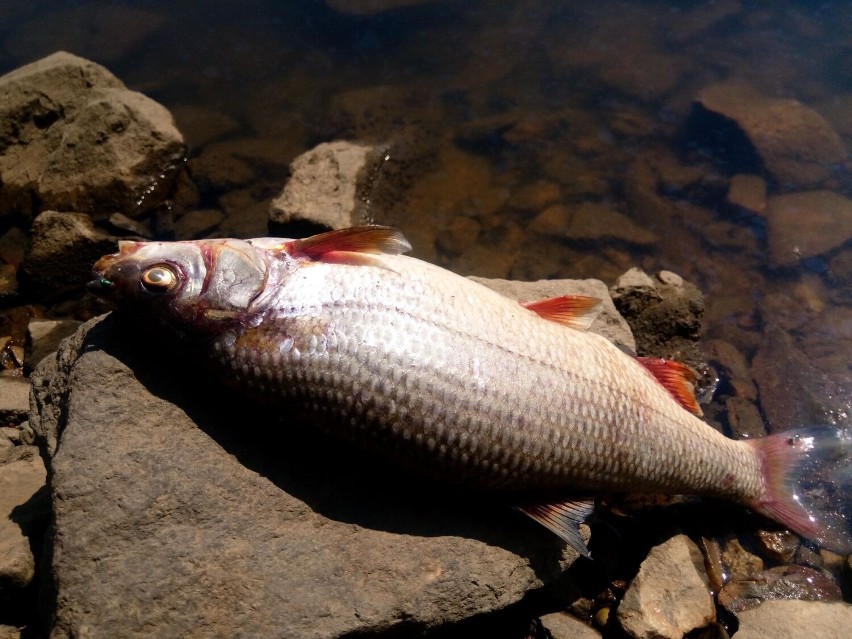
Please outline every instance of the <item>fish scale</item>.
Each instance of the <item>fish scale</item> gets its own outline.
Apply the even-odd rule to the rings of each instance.
[[[343,418],[339,424],[358,423],[350,438],[367,429],[399,453],[445,467],[441,474],[490,488],[601,490],[699,490],[739,499],[755,499],[761,488],[759,465],[752,452],[715,432],[681,408],[646,371],[599,336],[569,330],[542,319],[509,300],[460,277],[403,256],[381,256],[382,268],[316,263],[282,287],[259,325],[234,336],[233,350],[224,349],[225,359],[238,362],[235,380],[267,393],[305,399],[309,410],[320,413],[320,406]],[[286,334],[293,344],[274,361],[267,359]],[[720,487],[725,475],[738,477],[738,483]],[[617,439],[619,455],[606,455]],[[464,445],[456,443],[458,430],[466,434]],[[326,346],[333,335],[335,349]]]
[[[298,240],[274,238],[206,240],[191,242],[120,242],[119,253],[98,260],[90,289],[115,301],[121,310],[178,332],[214,363],[234,389],[299,403],[328,429],[441,479],[507,492],[541,493],[540,501],[524,506],[522,510],[586,554],[576,526],[590,512],[591,502],[570,496],[613,491],[701,494],[739,501],[840,553],[852,550],[852,542],[842,508],[799,488],[814,483],[806,474],[819,466],[831,481],[841,477],[852,460],[852,437],[840,430],[801,430],[752,441],[731,441],[689,412],[701,413],[688,387],[689,370],[673,362],[632,358],[600,336],[587,332],[595,300],[570,296],[520,304],[437,266],[398,254],[411,247],[397,231],[384,227],[355,227]]]

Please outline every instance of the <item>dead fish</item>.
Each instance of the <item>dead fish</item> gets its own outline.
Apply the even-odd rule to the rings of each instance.
[[[568,296],[520,304],[437,266],[401,254],[411,249],[403,234],[388,227],[364,226],[329,232],[302,239],[224,239],[177,242],[120,242],[119,252],[99,259],[89,288],[137,316],[151,318],[194,340],[230,384],[270,398],[294,399],[346,438],[366,442],[404,463],[462,483],[509,493],[541,494],[545,502],[519,507],[586,556],[587,552],[577,527],[593,510],[592,495],[615,491],[704,495],[740,502],[830,549],[848,553],[852,548],[848,524],[839,511],[826,508],[799,487],[812,463],[851,457],[850,435],[837,430],[806,430],[749,441],[730,440],[702,421],[691,389],[689,369],[672,361],[631,357],[602,337],[586,331],[598,308],[597,299]]]

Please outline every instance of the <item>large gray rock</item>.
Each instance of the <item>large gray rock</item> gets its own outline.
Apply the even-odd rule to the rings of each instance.
[[[111,315],[87,323],[34,371],[32,424],[49,459],[54,518],[48,578],[52,586],[46,618],[52,619],[52,638],[103,637],[224,636],[335,637],[373,632],[412,632],[504,607],[559,575],[574,557],[551,534],[504,507],[425,483],[304,426],[286,409],[264,409],[221,389],[198,368],[180,364],[184,359],[172,344],[157,349]]]
[[[84,211],[105,218],[117,210],[143,211],[156,206],[168,195],[185,154],[185,145],[168,111],[162,106],[141,94],[127,89],[122,82],[101,66],[65,52],[59,52],[0,77],[0,213],[34,214],[47,209]]]
[[[739,614],[739,629],[735,635],[736,639],[837,639],[848,636],[852,623],[852,605],[841,602],[821,602],[789,600],[765,601],[757,607]]]
[[[715,610],[701,552],[685,535],[677,535],[651,550],[629,587],[617,610],[618,620],[626,632],[635,639],[680,639],[687,632],[706,625],[715,620]]]
[[[275,224],[295,224],[319,226],[330,229],[338,229],[366,222],[362,214],[363,203],[359,198],[359,191],[368,181],[370,168],[377,158],[376,153],[380,150],[375,147],[341,141],[321,144],[296,158],[290,166],[291,175],[281,194],[273,200],[270,209],[270,221]]]

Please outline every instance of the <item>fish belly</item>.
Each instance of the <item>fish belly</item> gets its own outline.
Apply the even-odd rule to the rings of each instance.
[[[515,303],[479,285],[410,257],[382,257],[384,267],[311,264],[282,284],[249,327],[221,336],[214,348],[232,381],[267,396],[292,398],[320,417],[327,428],[441,477],[489,488],[517,490],[670,492],[704,494],[748,501],[761,493],[760,464],[748,446],[726,438],[681,408],[641,366],[601,337],[546,321]]]

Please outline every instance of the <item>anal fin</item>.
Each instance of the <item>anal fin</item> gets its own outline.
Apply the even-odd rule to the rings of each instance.
[[[517,506],[516,508],[555,534],[584,557],[592,558],[579,531],[579,525],[585,521],[594,509],[594,500],[570,500],[554,503]]]

